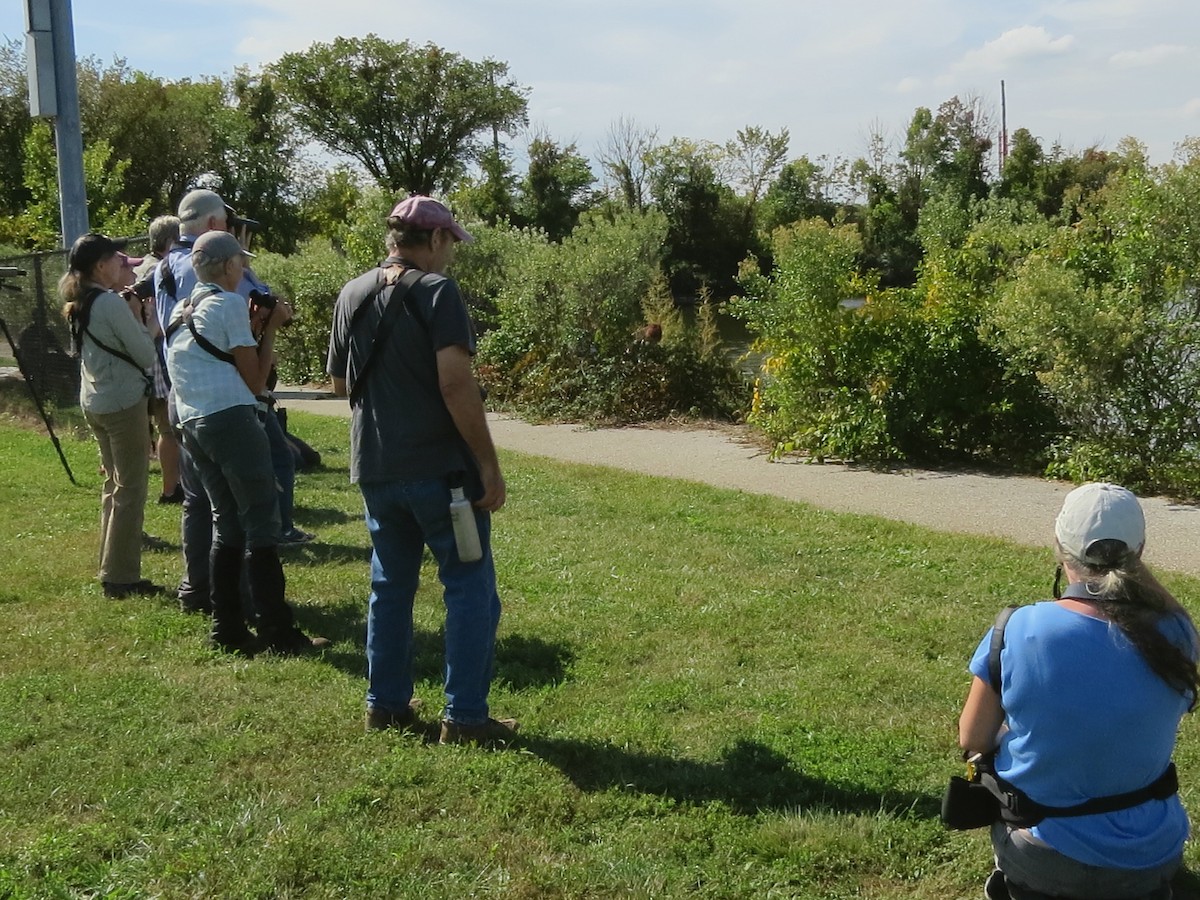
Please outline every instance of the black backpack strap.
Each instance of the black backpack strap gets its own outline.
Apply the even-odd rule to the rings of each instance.
[[[236,366],[235,358],[232,353],[222,350],[202,335],[196,327],[192,319],[191,313],[196,304],[189,300],[181,309],[179,317],[174,319],[168,326],[164,333],[164,344],[169,342],[172,337],[181,325],[185,324],[191,333],[197,345],[213,356],[222,361]],[[217,291],[211,291],[198,298],[198,302],[217,295]]]
[[[355,376],[354,381],[350,386],[348,399],[351,407],[357,402],[365,385],[365,380],[380,350],[385,344],[402,306],[408,307],[411,315],[425,328],[425,324],[409,306],[408,295],[412,287],[424,276],[425,272],[419,269],[413,268],[405,271],[401,278],[393,285],[384,284],[372,295],[361,303],[351,314],[350,329],[352,329],[366,307],[378,298],[384,307],[364,363]],[[383,296],[389,286],[393,289]]]
[[[96,299],[106,291],[100,288],[90,288],[85,295],[78,317],[72,320],[72,336],[77,348],[82,350],[82,338],[85,334],[97,347],[115,357],[129,364],[144,378],[151,383],[144,369],[134,360],[124,352],[111,347],[99,340],[89,329],[91,308]]]
[[[203,349],[213,356],[222,361],[236,366],[235,358],[232,353],[222,350],[202,335],[197,329],[191,316],[187,315],[185,319],[188,328],[197,344]]]
[[[174,274],[169,264],[170,250],[167,253],[158,264],[159,285],[172,299],[177,300],[177,283]]]
[[[1010,605],[1006,607],[998,614],[993,627],[988,659],[988,677],[991,685],[998,695],[1002,693],[1002,686],[1001,654],[1005,641],[1005,630],[1009,619],[1018,607]]]
[[[68,320],[73,352],[77,354],[82,353],[82,336],[87,332],[92,304],[103,291],[99,288],[89,288],[84,294],[83,298],[79,305],[69,313]]]

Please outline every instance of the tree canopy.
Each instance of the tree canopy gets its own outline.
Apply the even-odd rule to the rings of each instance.
[[[479,135],[512,134],[527,122],[527,90],[509,78],[507,64],[490,59],[477,63],[431,44],[416,46],[406,41],[394,43],[369,34],[366,38],[337,37],[332,43],[316,43],[306,51],[286,54],[270,68],[295,121],[306,134],[331,151],[357,160],[378,184],[390,190],[426,194],[448,190],[470,162],[477,160],[485,146]]]

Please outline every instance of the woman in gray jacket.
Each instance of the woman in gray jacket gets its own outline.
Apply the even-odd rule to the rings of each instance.
[[[149,472],[147,399],[152,385],[147,372],[155,363],[155,346],[149,326],[157,329],[157,317],[132,295],[128,300],[117,293],[125,285],[123,242],[93,232],[77,238],[68,255],[69,269],[59,282],[59,292],[81,362],[80,402],[85,418],[98,441],[105,478],[102,494],[99,577],[106,597],[159,593],[162,589],[141,577],[141,543]]]

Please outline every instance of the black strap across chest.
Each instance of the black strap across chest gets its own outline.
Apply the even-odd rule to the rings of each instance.
[[[1093,798],[1070,807],[1052,807],[1036,802],[1021,790],[995,773],[993,751],[977,764],[980,782],[1000,801],[1001,816],[1005,822],[1016,827],[1032,827],[1044,819],[1054,817],[1074,817],[1112,812],[1134,807],[1153,799],[1166,799],[1178,792],[1179,784],[1175,765],[1172,761],[1163,773],[1149,785],[1126,793]],[[1010,617],[1020,607],[1008,606],[999,613],[994,624],[989,650],[988,667],[989,680],[996,693],[1002,696],[1002,673],[1000,656],[1005,644],[1005,630]],[[1061,596],[1066,599],[1086,600],[1091,598],[1085,584],[1070,584]]]
[[[169,324],[164,336],[165,341],[168,342],[181,325],[185,323],[197,345],[213,356],[222,361],[236,366],[235,358],[232,353],[222,350],[202,335],[197,329],[191,316],[191,312],[199,302],[218,295],[219,291],[211,290],[185,305],[181,312],[180,318],[176,319]]]
[[[89,329],[91,308],[96,299],[105,292],[104,288],[89,288],[85,295],[78,316],[72,320],[72,335],[77,347],[82,349],[82,338],[85,334],[94,344],[102,350],[132,366],[141,376],[149,381],[144,369],[126,353],[109,346],[98,339]]]
[[[393,284],[383,283],[370,295],[362,300],[351,313],[348,331],[352,332],[368,307],[378,300],[382,307],[382,312],[374,333],[367,355],[362,365],[354,375],[353,381],[349,386],[349,401],[352,406],[358,402],[366,383],[366,378],[386,341],[402,307],[407,308],[415,320],[424,328],[429,329],[408,302],[408,296],[411,289],[426,273],[420,269],[410,268],[405,270],[401,278]],[[383,281],[383,268],[381,267],[379,280]]]

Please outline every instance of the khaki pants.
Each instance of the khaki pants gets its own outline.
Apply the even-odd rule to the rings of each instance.
[[[99,575],[101,581],[114,584],[133,584],[141,579],[140,563],[143,527],[149,473],[147,400],[143,398],[130,408],[115,413],[97,414],[85,411],[85,418],[97,438],[105,477],[101,498],[100,566]]]

